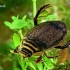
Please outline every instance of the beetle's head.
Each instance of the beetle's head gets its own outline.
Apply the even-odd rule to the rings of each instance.
[[[30,57],[31,57],[32,53],[31,51],[26,48],[20,48],[20,50],[18,46],[13,52],[16,54],[20,54],[23,58]]]
[[[31,57],[32,53],[31,51],[26,48],[21,48],[20,52],[23,57],[23,58],[30,57]]]

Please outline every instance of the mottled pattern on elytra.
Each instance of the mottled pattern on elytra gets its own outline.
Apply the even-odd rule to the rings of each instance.
[[[65,23],[60,21],[48,21],[46,22],[45,22],[41,24],[40,24],[29,31],[27,35],[26,35],[28,39],[29,39],[35,42],[39,45],[40,49],[43,48],[41,49],[46,49],[56,45],[64,38],[67,32],[67,28]]]

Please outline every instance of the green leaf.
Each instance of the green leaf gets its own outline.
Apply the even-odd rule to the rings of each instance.
[[[22,20],[25,20],[27,16],[26,14],[25,16],[23,16]]]
[[[3,23],[10,28],[12,24],[10,22],[6,21]]]
[[[43,70],[47,70],[47,68],[45,64],[44,65]]]
[[[57,59],[55,58],[56,59],[51,59],[51,62],[55,64],[57,63]]]
[[[17,17],[13,16],[11,17],[13,21],[18,20],[18,15]]]
[[[48,20],[46,21],[51,20],[58,20],[58,17],[55,15],[50,15],[46,17],[45,20]]]
[[[45,19],[48,15],[48,11],[44,10],[43,12],[39,14],[38,19],[37,17],[38,23],[39,23]]]
[[[45,55],[43,56],[44,66],[46,66],[47,69],[52,69],[54,66],[52,62],[51,63],[51,59],[48,59]]]
[[[10,29],[20,29],[26,26],[27,24],[27,22],[26,21],[22,21],[21,19],[17,20],[16,20],[12,22],[12,25]]]
[[[26,70],[26,66],[24,60],[23,62],[23,57],[21,55],[17,55],[18,60],[20,65],[22,69],[20,70]]]
[[[28,18],[29,26],[30,24],[31,28],[34,27],[34,21],[33,20],[29,20]]]
[[[33,56],[27,59],[32,62],[35,61],[36,58],[39,58],[37,56]]]
[[[23,28],[29,30],[34,27],[34,25],[33,21],[28,19],[27,22],[28,23],[26,27],[27,28]]]
[[[43,70],[43,64],[42,63],[38,63],[37,66],[39,70]]]
[[[36,70],[35,66],[30,62],[26,62],[26,65],[31,67],[35,70]]]
[[[20,38],[15,32],[13,35],[13,41],[16,48],[20,43]]]

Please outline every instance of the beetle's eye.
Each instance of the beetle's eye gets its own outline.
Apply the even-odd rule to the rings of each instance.
[[[24,54],[26,54],[26,50],[23,48],[21,48],[21,52]]]
[[[26,57],[30,57],[32,54],[32,52],[26,48],[21,48],[21,53],[25,55]]]
[[[29,52],[28,54],[28,58],[29,57],[33,54]]]

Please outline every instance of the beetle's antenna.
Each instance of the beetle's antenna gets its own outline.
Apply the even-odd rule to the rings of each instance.
[[[41,13],[47,8],[51,7],[51,5],[49,4],[42,6],[38,11],[35,17],[34,18],[34,24],[37,25],[37,19],[40,13]]]

